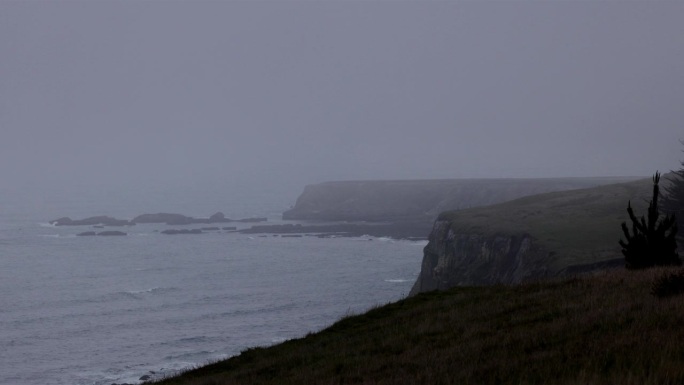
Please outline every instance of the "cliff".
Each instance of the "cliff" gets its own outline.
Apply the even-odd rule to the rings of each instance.
[[[650,179],[577,190],[556,192],[525,197],[497,205],[443,213],[438,218],[429,237],[429,243],[425,248],[420,274],[410,294],[462,285],[510,284],[547,277],[567,275],[612,266],[622,266],[622,258],[618,241],[622,235],[620,224],[627,219],[626,209],[627,201],[631,200],[637,214],[642,215],[645,211],[652,186]]]
[[[441,212],[495,204],[530,195],[548,192],[584,188],[627,181],[636,178],[547,178],[543,179],[467,179],[433,180],[377,181],[351,181],[329,182],[306,186],[303,192],[298,198],[294,207],[283,214],[283,219],[289,220],[358,221],[434,221]]]

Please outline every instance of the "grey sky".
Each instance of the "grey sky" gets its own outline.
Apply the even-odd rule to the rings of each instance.
[[[322,2],[304,1],[258,2],[9,1],[0,1],[0,183],[117,183],[121,184],[200,183],[230,179],[245,183],[291,179],[305,183],[339,179],[648,175],[657,170],[677,168],[683,156],[678,139],[684,138],[684,1],[620,1],[398,2],[388,1]]]

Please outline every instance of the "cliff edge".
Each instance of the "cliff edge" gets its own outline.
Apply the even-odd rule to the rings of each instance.
[[[306,186],[293,208],[283,213],[283,219],[288,220],[357,221],[434,221],[441,212],[490,205],[530,195],[548,192],[585,188],[637,179],[626,177],[624,178],[554,178],[532,179],[459,179],[437,180],[363,181],[348,181],[328,182]]]
[[[420,274],[411,291],[411,295],[432,290],[439,290],[461,285],[510,284],[547,277],[567,275],[623,264],[618,241],[622,235],[620,224],[627,219],[626,209],[627,201],[631,200],[637,214],[645,212],[652,185],[650,178],[635,181],[576,190],[554,192],[530,196],[491,206],[442,213],[435,222],[424,253]]]

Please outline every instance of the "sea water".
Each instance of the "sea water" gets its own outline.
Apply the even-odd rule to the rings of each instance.
[[[234,355],[249,347],[270,345],[320,330],[345,315],[357,313],[405,297],[418,274],[424,243],[368,237],[345,238],[291,237],[248,235],[223,231],[192,235],[166,235],[159,232],[172,226],[153,224],[119,228],[129,235],[116,237],[80,237],[75,234],[93,229],[86,227],[53,227],[46,222],[66,214],[75,219],[95,215],[110,215],[125,219],[147,212],[167,211],[196,216],[201,212],[208,216],[220,210],[230,217],[264,216],[278,224],[280,214],[297,196],[248,192],[197,198],[191,194],[163,194],[133,199],[90,197],[76,198],[72,193],[48,199],[22,194],[5,194],[5,203],[0,218],[0,384],[88,384],[137,383],[144,374],[157,377]]]

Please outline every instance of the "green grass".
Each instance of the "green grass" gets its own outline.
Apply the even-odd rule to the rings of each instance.
[[[539,245],[554,253],[555,260],[544,261],[551,267],[556,269],[575,264],[589,263],[621,256],[618,240],[623,236],[620,227],[621,223],[629,220],[626,212],[627,202],[631,199],[636,215],[641,216],[645,213],[651,194],[652,182],[649,178],[637,181],[603,186],[585,189],[556,192],[531,196],[491,206],[442,213],[438,219],[450,221],[452,230],[457,233],[500,234],[531,235]]]
[[[267,348],[250,349],[235,357],[194,370],[160,383],[203,385],[233,384],[570,384],[676,384],[684,381],[684,295],[660,299],[649,294],[653,282],[659,277],[675,270],[655,269],[647,271],[631,272],[623,270],[601,273],[597,276],[514,286],[462,287],[440,292],[426,293],[371,310],[362,315],[346,317],[323,331]]]

